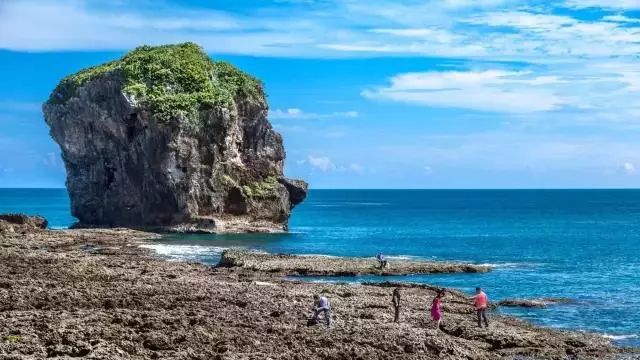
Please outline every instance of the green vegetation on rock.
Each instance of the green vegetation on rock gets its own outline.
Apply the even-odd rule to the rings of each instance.
[[[198,121],[199,111],[219,107],[228,106],[236,96],[255,98],[262,94],[262,83],[258,80],[227,63],[214,61],[195,43],[182,43],[182,44],[158,46],[141,46],[125,55],[121,59],[83,70],[63,79],[47,101],[54,104],[65,102],[75,95],[76,90],[89,81],[96,79],[108,73],[119,71],[124,78],[124,92],[139,104],[148,108],[159,122],[177,118]]]
[[[10,334],[5,337],[4,340],[7,343],[17,343],[21,341],[22,339],[23,338],[19,335]]]
[[[276,176],[270,176],[261,181],[241,186],[243,191],[246,197],[257,199],[261,199],[273,197],[277,195],[277,190],[278,184]]]

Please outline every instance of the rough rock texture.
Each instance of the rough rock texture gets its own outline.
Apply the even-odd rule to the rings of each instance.
[[[305,198],[307,190],[306,182],[283,178],[284,149],[281,136],[273,130],[267,118],[268,107],[262,85],[259,81],[226,63],[213,61],[194,43],[157,47],[140,47],[116,61],[87,69],[63,79],[43,108],[52,138],[60,145],[67,172],[67,186],[71,199],[72,214],[80,220],[80,226],[120,226],[150,228],[157,227],[188,231],[285,231],[291,209]]]
[[[282,254],[274,254],[238,249],[224,250],[219,263],[219,267],[238,267],[246,269],[291,275],[344,276],[349,276],[366,274],[389,275],[400,275],[438,273],[470,273],[487,272],[491,270],[489,266],[458,263],[425,261],[404,261],[392,262],[384,269],[377,268],[377,259],[332,257],[320,256],[301,256]]]
[[[37,230],[46,229],[48,225],[48,223],[46,219],[40,216],[30,216],[22,214],[0,214],[0,233],[5,232],[11,233],[14,232],[25,232]]]
[[[210,268],[205,265],[163,261],[136,245],[153,235],[126,230],[100,230],[84,229],[64,231],[40,230],[23,234],[0,234],[0,359],[82,358],[87,359],[388,359],[565,359],[574,354],[576,359],[634,359],[640,354],[612,347],[602,336],[539,328],[518,320],[493,314],[489,329],[477,329],[470,301],[457,291],[448,291],[443,300],[443,331],[437,334],[428,318],[428,307],[434,294],[433,286],[403,285],[401,324],[392,323],[391,293],[393,284],[365,285],[322,284],[287,281],[280,275],[238,268]],[[314,293],[325,293],[333,305],[335,324],[328,331],[322,326],[306,326]]]
[[[566,304],[570,304],[575,302],[574,300],[567,298],[542,298],[540,299],[508,299],[502,300],[496,303],[497,306],[512,307],[538,308],[543,308],[547,307],[551,305]]]

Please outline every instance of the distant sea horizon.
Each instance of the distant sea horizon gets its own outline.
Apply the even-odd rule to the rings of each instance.
[[[399,277],[376,277],[312,278],[307,280],[353,282],[390,280],[433,284],[439,286],[456,288],[469,293],[477,286],[483,287],[491,299],[560,297],[573,299],[574,303],[551,306],[544,309],[500,309],[501,313],[515,315],[542,326],[601,333],[621,346],[640,346],[640,256],[640,189],[549,189],[325,189],[311,188],[307,200],[293,210],[288,234],[165,235],[161,240],[143,245],[172,261],[193,261],[214,265],[223,250],[230,247],[250,248],[273,252],[309,255],[372,257],[379,252],[386,254],[392,263],[403,259],[456,261],[493,265],[494,271],[484,274],[419,275]],[[66,228],[75,221],[70,212],[66,188],[0,188],[0,213],[19,212],[44,215],[52,228]]]

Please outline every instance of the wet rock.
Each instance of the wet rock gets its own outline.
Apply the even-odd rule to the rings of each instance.
[[[570,304],[575,302],[574,300],[567,298],[542,298],[538,299],[508,299],[502,300],[496,303],[497,306],[510,307],[540,308],[548,307],[549,305],[566,304]]]
[[[348,276],[366,274],[401,275],[423,273],[457,273],[466,272],[473,273],[490,271],[490,267],[481,265],[426,261],[408,261],[394,262],[383,270],[378,269],[375,259],[314,256],[303,256],[276,254],[237,249],[228,249],[223,252],[218,267],[240,268],[275,273],[284,273],[289,275]]]
[[[48,225],[48,223],[46,219],[40,216],[31,216],[23,214],[0,214],[0,232],[25,232],[46,229]]]

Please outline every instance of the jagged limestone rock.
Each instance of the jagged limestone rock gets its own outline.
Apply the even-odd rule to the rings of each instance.
[[[62,80],[42,108],[52,137],[60,145],[67,172],[67,186],[71,199],[72,214],[78,218],[80,226],[119,226],[174,229],[189,231],[269,231],[286,230],[291,209],[306,197],[307,185],[304,181],[284,179],[283,174],[284,150],[281,136],[273,130],[267,118],[268,107],[261,82],[227,63],[212,61],[197,44],[186,43],[154,47],[142,46],[115,61],[81,71]]]

